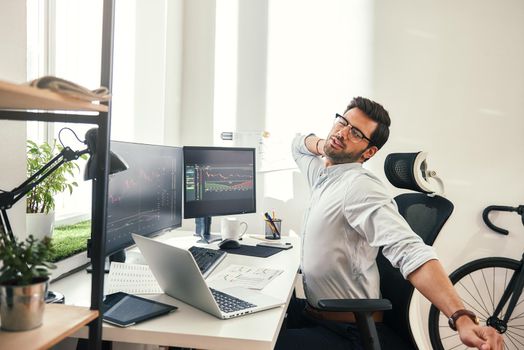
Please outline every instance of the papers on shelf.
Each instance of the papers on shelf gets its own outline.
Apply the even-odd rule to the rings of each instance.
[[[260,290],[264,288],[269,283],[283,272],[283,270],[278,270],[274,269],[253,267],[241,265],[230,265],[222,271],[207,279],[207,284],[216,289],[222,290],[236,287]]]
[[[158,294],[163,292],[151,271],[148,265],[129,264],[116,262],[112,262],[107,282],[107,289],[106,294],[111,294],[117,292],[125,292],[131,294]]]
[[[52,76],[45,76],[28,82],[29,86],[35,87],[41,89],[47,89],[64,96],[90,102],[101,101],[101,102],[110,100],[111,96],[108,89],[105,87],[101,87],[94,90],[90,90],[82,86],[64,79]]]

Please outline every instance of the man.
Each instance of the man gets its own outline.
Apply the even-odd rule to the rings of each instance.
[[[331,314],[314,309],[319,299],[380,298],[378,269],[375,261],[379,247],[383,247],[383,254],[417,289],[448,317],[454,315],[458,332],[463,344],[480,349],[502,349],[502,338],[493,328],[476,325],[474,318],[461,311],[465,309],[432,248],[424,244],[420,237],[414,233],[398,212],[393,200],[380,180],[361,166],[364,162],[373,157],[388,139],[390,122],[389,114],[381,105],[366,98],[358,97],[353,99],[342,116],[337,114],[332,128],[326,140],[312,134],[295,138],[293,145],[294,158],[300,169],[306,175],[311,191],[311,201],[305,217],[301,266],[307,303],[293,299],[288,310],[288,327],[282,333],[277,342],[276,349],[302,349],[329,348],[351,349],[361,347],[356,326],[351,314]],[[391,349],[402,349],[403,345],[388,343]]]

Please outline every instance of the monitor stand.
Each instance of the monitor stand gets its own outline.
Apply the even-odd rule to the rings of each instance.
[[[112,261],[125,263],[126,259],[126,253],[124,249],[122,249],[112,254],[108,257],[106,257],[104,267],[104,271],[105,273],[109,273],[110,267],[110,265]],[[92,265],[89,265],[86,269],[87,273],[92,273]]]
[[[206,217],[195,218],[196,229],[195,236],[202,238],[196,243],[203,243],[208,244],[216,241],[220,241],[222,239],[220,234],[211,234],[210,230],[211,224],[211,217],[206,216]]]

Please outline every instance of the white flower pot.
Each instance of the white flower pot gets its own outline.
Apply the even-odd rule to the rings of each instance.
[[[40,240],[47,236],[51,238],[53,233],[55,218],[55,212],[51,212],[47,214],[41,213],[26,213],[26,229],[27,235],[32,235],[36,238]]]

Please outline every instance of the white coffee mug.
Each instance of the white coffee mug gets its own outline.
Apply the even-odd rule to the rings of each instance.
[[[221,235],[222,239],[227,239],[238,240],[244,235],[247,230],[248,226],[246,222],[242,222],[235,218],[231,218],[223,218],[221,222]],[[240,229],[243,224],[245,226],[243,230]]]

